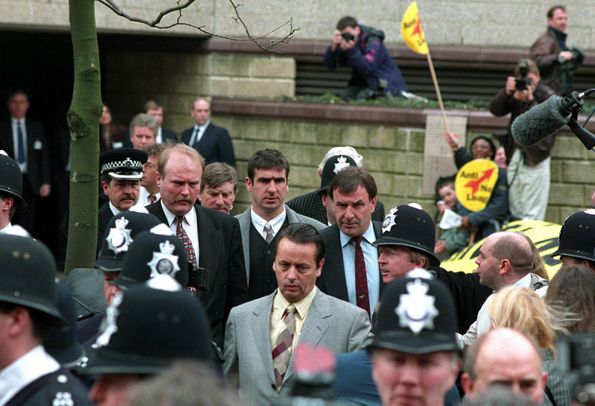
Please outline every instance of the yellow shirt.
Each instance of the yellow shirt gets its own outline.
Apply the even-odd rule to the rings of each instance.
[[[278,337],[285,327],[285,325],[282,320],[286,308],[291,304],[277,289],[273,302],[270,323],[270,330],[271,348],[273,348]],[[296,331],[293,337],[292,344],[292,352],[298,341],[302,329],[313,300],[317,290],[315,285],[311,292],[304,298],[300,301],[293,304],[297,310],[295,314],[296,326]]]

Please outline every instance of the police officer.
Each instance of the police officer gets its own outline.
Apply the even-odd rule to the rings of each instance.
[[[98,404],[123,405],[125,401],[124,396],[129,387],[143,378],[164,372],[174,361],[185,359],[205,362],[210,364],[213,356],[210,345],[210,331],[208,319],[201,303],[168,275],[159,275],[149,280],[145,285],[135,286],[116,295],[107,309],[107,316],[101,332],[95,343],[96,351],[90,355],[88,365],[79,372],[86,374],[100,375],[91,389],[90,398]]]
[[[450,290],[455,301],[457,312],[457,318],[459,322],[458,331],[464,333],[476,319],[480,308],[488,296],[492,293],[490,289],[480,284],[478,275],[461,272],[449,272],[439,266],[440,262],[433,252],[433,248],[435,244],[435,225],[431,216],[421,208],[420,204],[412,203],[392,208],[384,220],[381,235],[374,243],[379,249],[379,267],[384,283],[389,283],[416,268],[428,269],[439,280],[446,284]]]
[[[595,209],[587,209],[587,210],[575,213],[568,217],[565,221],[561,229],[559,237],[559,247],[551,256],[559,256],[564,266],[570,266],[585,265],[595,271]]]
[[[10,235],[0,235],[0,256],[2,263],[0,270],[0,405],[91,405],[86,399],[86,390],[74,376],[60,368],[58,362],[47,353],[41,344],[53,324],[60,323],[61,316],[56,304],[55,289],[56,266],[49,250],[41,243],[30,238]]]
[[[377,316],[378,321],[373,341],[369,349],[372,361],[373,376],[381,398],[383,405],[416,404],[443,405],[446,392],[453,387],[459,368],[459,351],[455,335],[457,324],[454,303],[447,287],[424,270],[416,270],[390,284],[383,296]]]
[[[0,149],[0,233],[23,235],[29,234],[22,227],[11,224],[11,220],[17,210],[25,209],[26,205],[25,201],[22,196],[22,175],[21,170],[17,162],[6,155],[4,151]]]
[[[143,164],[147,161],[148,157],[144,151],[128,148],[110,150],[100,154],[100,179],[102,188],[104,195],[108,198],[108,202],[103,205],[99,208],[98,229],[98,251],[108,222],[113,216],[136,206],[139,199],[140,185],[140,181],[143,175]]]

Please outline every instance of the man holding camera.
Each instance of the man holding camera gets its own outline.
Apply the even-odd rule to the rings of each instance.
[[[333,70],[340,66],[350,66],[352,70],[352,76],[343,94],[344,99],[366,99],[373,98],[379,95],[402,95],[407,92],[407,86],[400,71],[383,43],[384,39],[384,32],[376,29],[359,24],[354,17],[346,16],[338,21],[331,45],[327,48],[324,58],[324,65]]]
[[[565,6],[557,5],[550,8],[547,13],[548,23],[548,29],[535,41],[530,50],[530,58],[536,62],[543,76],[543,81],[555,91],[559,95],[564,95],[573,90],[571,81],[578,64],[582,63],[584,56],[582,52],[576,48],[569,48],[566,44],[568,21],[568,16]]]
[[[514,76],[507,77],[505,88],[499,91],[492,101],[490,107],[491,113],[496,116],[504,116],[510,113],[510,119],[506,132],[500,140],[505,150],[508,163],[509,207],[511,213],[515,218],[543,220],[547,206],[549,193],[550,165],[550,154],[555,142],[554,134],[550,135],[534,145],[526,147],[518,146],[512,137],[511,128],[512,122],[521,114],[554,95],[554,91],[542,82],[537,64],[529,59],[521,59],[515,68]]]

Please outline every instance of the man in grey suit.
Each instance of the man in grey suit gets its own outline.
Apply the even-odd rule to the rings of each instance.
[[[276,248],[273,267],[279,288],[270,295],[251,301],[232,309],[226,326],[224,374],[229,375],[239,373],[239,390],[241,398],[249,405],[268,405],[278,399],[279,392],[292,375],[293,363],[293,351],[296,345],[306,343],[315,347],[325,347],[337,353],[352,352],[362,348],[370,330],[370,322],[366,312],[348,303],[324,294],[316,288],[316,278],[320,275],[324,261],[324,243],[319,233],[312,226],[305,224],[292,224],[281,230]]]
[[[277,286],[272,267],[273,261],[273,254],[271,248],[276,242],[276,236],[280,230],[290,224],[301,223],[309,224],[318,230],[325,229],[325,225],[313,219],[296,213],[285,204],[285,196],[288,190],[289,162],[280,151],[273,149],[265,149],[256,152],[248,161],[247,176],[245,180],[246,187],[252,198],[252,204],[246,211],[237,216],[240,226],[248,286],[250,300],[262,297],[273,292]]]

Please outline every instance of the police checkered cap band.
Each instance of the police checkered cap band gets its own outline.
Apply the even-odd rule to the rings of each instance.
[[[124,160],[107,162],[102,165],[101,170],[102,173],[121,170],[123,169],[130,170],[142,170],[142,162],[138,160],[134,160],[127,158]]]

